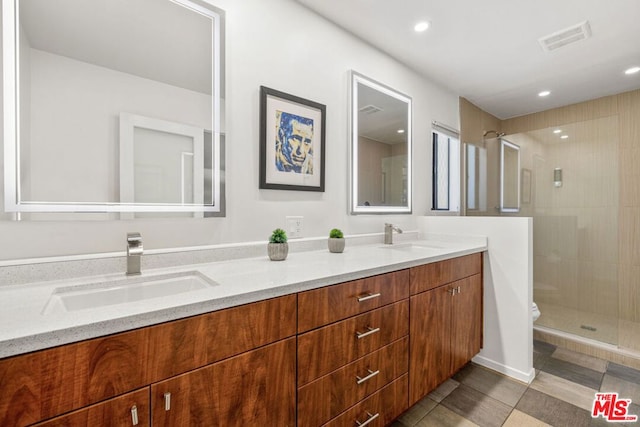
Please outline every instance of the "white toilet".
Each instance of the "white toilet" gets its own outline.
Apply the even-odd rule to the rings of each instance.
[[[532,308],[532,312],[533,322],[534,322],[539,318],[541,314],[536,303],[534,302],[533,301]]]

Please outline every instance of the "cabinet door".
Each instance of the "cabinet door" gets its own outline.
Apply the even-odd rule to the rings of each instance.
[[[457,282],[451,285],[456,289],[455,296],[451,299],[453,303],[452,312],[452,331],[451,335],[452,339],[451,343],[452,351],[452,374],[458,370],[480,351],[482,340],[483,321],[482,312],[482,286],[481,275],[478,274]]]
[[[37,427],[82,427],[91,426],[114,427],[127,427],[134,426],[145,427],[150,425],[149,387],[147,387],[138,391],[129,393],[73,412],[35,425]]]
[[[444,286],[410,297],[410,374],[409,401],[410,407],[450,376],[452,371],[450,346],[451,338],[451,306],[452,295],[450,287]]]
[[[159,383],[152,385],[152,422],[154,426],[198,426],[215,427],[262,425],[267,426],[295,426],[296,387],[295,383],[296,363],[296,347],[295,338],[290,338],[231,358]]]

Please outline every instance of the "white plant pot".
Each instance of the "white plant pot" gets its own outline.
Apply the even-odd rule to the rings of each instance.
[[[328,238],[328,247],[330,252],[335,253],[342,253],[344,249],[345,245],[345,239],[343,238]]]
[[[268,243],[268,254],[269,258],[273,261],[280,261],[285,260],[288,254],[288,243]]]

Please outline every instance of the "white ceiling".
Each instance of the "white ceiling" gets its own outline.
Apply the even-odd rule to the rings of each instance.
[[[501,119],[517,116],[640,88],[640,73],[628,77],[623,71],[632,66],[640,66],[640,0],[399,0],[392,2],[388,0],[295,0],[304,5],[427,77]],[[538,39],[579,23],[588,20],[593,34],[590,38],[547,53],[541,48]],[[412,27],[420,20],[431,21],[431,28],[423,33],[416,33]],[[536,93],[550,89],[551,95],[541,99]]]

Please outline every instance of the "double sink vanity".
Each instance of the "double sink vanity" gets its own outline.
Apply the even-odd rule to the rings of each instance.
[[[85,425],[267,425],[272,426],[387,425],[463,366],[480,350],[482,343],[482,252],[486,250],[486,238],[449,239],[352,246],[340,255],[323,250],[292,253],[285,262],[272,262],[263,257],[151,270],[133,278],[115,275],[1,287],[4,309],[1,316],[4,326],[0,338],[0,425],[80,426]]]

